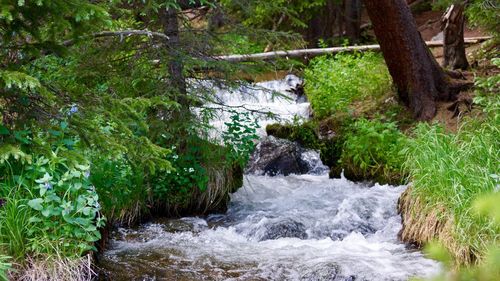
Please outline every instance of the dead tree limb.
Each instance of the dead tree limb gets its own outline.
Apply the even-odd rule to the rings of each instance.
[[[146,30],[124,30],[120,31],[106,31],[90,34],[92,35],[83,36],[77,39],[73,39],[64,41],[63,45],[67,47],[74,45],[78,40],[85,39],[93,38],[108,37],[122,37],[120,38],[131,36],[142,36],[155,37],[160,38],[164,40],[169,40],[169,37],[163,33]]]
[[[260,53],[237,55],[229,55],[215,56],[214,59],[217,60],[232,62],[259,61],[262,60],[267,60],[279,58],[300,58],[309,59],[316,56],[339,53],[342,52],[351,52],[380,51],[380,45],[363,45],[361,46],[353,46],[341,47],[323,48],[303,49],[283,51],[277,51]],[[471,39],[467,38],[464,41],[465,44],[475,44],[492,38],[490,37],[476,37]],[[443,42],[439,41],[427,41],[426,44],[429,47],[438,47],[443,46]]]

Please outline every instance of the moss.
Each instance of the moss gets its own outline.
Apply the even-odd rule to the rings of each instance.
[[[277,137],[297,142],[304,148],[319,150],[321,159],[324,164],[330,167],[338,165],[338,161],[342,151],[342,142],[343,142],[340,131],[340,127],[337,123],[334,127],[329,120],[322,123],[308,122],[301,125],[290,125],[272,124],[267,126],[266,129],[267,134]]]
[[[405,179],[404,175],[398,172],[386,169],[382,166],[374,169],[365,169],[356,164],[352,163],[352,159],[348,159],[346,162],[344,158],[343,164],[339,165],[343,170],[345,178],[354,181],[370,181],[375,182],[381,184],[385,184],[398,185],[404,183]]]
[[[273,136],[280,138],[285,139],[299,143],[303,147],[313,149],[320,149],[320,141],[318,136],[316,132],[316,126],[312,122],[308,122],[301,125],[285,124],[287,125],[277,124],[271,124],[266,127],[266,131],[268,135]]]
[[[394,157],[378,157],[376,163],[367,167],[362,165],[367,163],[354,159],[357,155],[363,157],[367,157],[373,161],[372,156],[368,150],[364,149],[359,151],[353,149],[348,145],[348,141],[355,141],[359,142],[358,133],[362,134],[366,134],[366,130],[372,128],[376,133],[376,137],[382,133],[376,125],[381,126],[386,130],[386,123],[379,121],[370,122],[365,119],[355,119],[351,116],[347,114],[340,114],[318,121],[311,121],[300,125],[292,124],[271,124],[266,127],[267,134],[280,138],[286,139],[297,142],[303,147],[312,149],[319,150],[322,162],[330,168],[330,178],[339,178],[343,170],[346,178],[353,181],[373,181],[383,184],[400,184],[404,182],[405,176],[399,170],[394,168],[394,162],[387,163],[383,162],[385,158],[393,160]],[[385,138],[385,140],[376,144],[377,151],[393,147],[385,143],[391,138]],[[384,118],[390,120],[391,116],[399,114],[399,108],[394,107],[389,116],[384,116]],[[365,131],[357,129],[361,123],[366,125]],[[391,128],[394,133],[400,134],[397,127]],[[395,154],[397,152],[391,151],[387,150],[387,153]],[[369,140],[362,137],[362,141]]]

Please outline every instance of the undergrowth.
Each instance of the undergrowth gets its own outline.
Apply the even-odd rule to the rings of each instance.
[[[380,183],[400,184],[403,178],[402,165],[404,161],[404,157],[400,152],[406,144],[407,138],[398,128],[396,122],[385,122],[376,119],[372,120],[362,118],[357,120],[351,125],[347,129],[340,162],[346,177],[355,180],[374,180]]]
[[[348,113],[354,110],[352,106],[352,102],[363,100],[368,98],[373,99],[380,97],[391,91],[391,78],[382,57],[378,54],[368,52],[363,54],[359,53],[350,54],[348,53],[341,53],[334,56],[326,56],[318,57],[312,60],[309,67],[305,71],[305,89],[316,118],[321,119],[333,115],[341,113]]]

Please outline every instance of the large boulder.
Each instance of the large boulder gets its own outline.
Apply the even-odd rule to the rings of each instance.
[[[274,176],[279,174],[283,175],[296,174],[305,174],[315,167],[315,163],[310,163],[307,158],[303,160],[303,153],[309,152],[295,142],[292,142],[288,140],[276,138],[272,136],[267,136],[257,145],[256,149],[252,155],[246,170],[247,173]]]

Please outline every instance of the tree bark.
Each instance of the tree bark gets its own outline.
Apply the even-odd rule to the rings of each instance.
[[[181,49],[180,35],[179,28],[179,24],[176,10],[172,8],[162,9],[159,12],[160,20],[163,26],[163,33],[170,39],[165,41],[168,59],[168,72],[171,85],[177,92],[177,96],[175,100],[182,106],[187,106],[186,101],[186,83],[183,71],[183,67],[182,54],[178,54]]]
[[[345,14],[344,12],[345,19],[345,24],[346,36],[348,37],[350,44],[354,44],[359,42],[361,34],[361,30],[360,28],[361,24],[362,0],[345,0]]]
[[[405,0],[365,0],[365,5],[390,73],[397,88],[399,96],[403,103],[408,106],[417,120],[430,120],[435,116],[437,109],[437,101],[446,101],[455,99],[460,89],[457,85],[452,84],[450,77],[443,71],[427,47],[418,30],[410,9]]]
[[[302,33],[304,37],[305,41],[307,41],[309,47],[314,47],[318,46],[318,41],[321,39],[325,40],[330,39],[334,37],[337,31],[336,29],[339,25],[338,20],[343,17],[340,15],[342,14],[341,5],[338,4],[336,0],[327,0],[324,7],[321,8],[308,23],[308,27]]]
[[[214,6],[210,11],[208,21],[208,27],[209,31],[214,31],[220,28],[224,25],[226,20],[224,12],[220,4],[220,3],[215,2]]]
[[[464,2],[451,5],[442,17],[442,24],[444,39],[443,38],[444,46],[443,50],[444,54],[443,67],[448,67],[454,70],[459,69],[466,70],[469,66],[465,52],[464,39],[464,23],[465,19],[464,14],[465,3]]]

